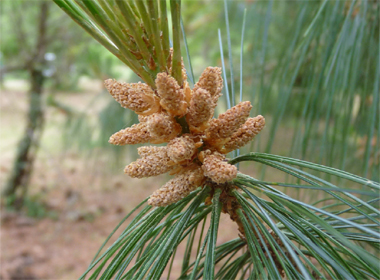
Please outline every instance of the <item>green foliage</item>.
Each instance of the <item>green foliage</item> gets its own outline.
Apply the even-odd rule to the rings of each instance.
[[[378,249],[379,227],[378,194],[380,184],[342,171],[316,164],[268,154],[252,153],[232,159],[232,163],[249,160],[268,165],[302,181],[304,185],[294,183],[294,186],[305,187],[310,186],[321,192],[328,194],[329,200],[311,205],[288,196],[264,182],[259,181],[249,176],[241,174],[233,182],[240,190],[221,186],[216,188],[211,206],[203,202],[206,196],[210,195],[210,188],[199,189],[178,203],[165,207],[154,208],[147,206],[141,210],[114,243],[99,257],[94,260],[81,279],[91,272],[89,279],[132,279],[162,279],[164,270],[171,258],[179,258],[175,254],[177,246],[182,242],[187,242],[183,263],[181,279],[234,279],[238,276],[253,279],[280,279],[282,270],[289,279],[377,279],[380,275],[377,258],[373,255]],[[218,231],[221,208],[220,198],[221,192],[226,192],[239,202],[240,208],[236,209],[245,229],[245,239],[237,238],[220,245],[215,245]],[[314,176],[306,170],[317,170],[362,186],[365,190],[365,200],[359,199],[348,191]],[[205,237],[198,242],[194,237],[197,232]],[[208,231],[201,223],[210,218]],[[214,264],[222,264],[216,271]],[[141,203],[132,213],[142,206]],[[269,197],[263,200],[262,195]]]
[[[244,100],[250,100],[254,105],[254,114],[263,114],[267,119],[268,134],[263,141],[257,140],[253,150],[272,152],[288,156],[300,158],[348,170],[366,177],[370,176],[375,180],[380,180],[379,167],[379,83],[379,6],[377,2],[369,1],[329,1],[319,2],[297,1],[293,2],[269,1],[246,3],[228,1],[227,6],[230,26],[225,27],[224,18],[223,1],[215,1],[214,5],[206,6],[204,12],[195,13],[199,2],[187,1],[183,14],[189,47],[192,57],[202,56],[203,64],[220,65],[217,31],[220,27],[225,59],[229,57],[229,62],[225,62],[227,78],[230,73],[236,73],[229,80],[229,92],[225,86],[225,93],[234,97],[231,103],[236,102],[238,89],[242,87]],[[242,65],[239,60],[242,22],[245,8],[247,14]],[[204,43],[202,38],[214,38]],[[197,74],[203,69],[194,67]],[[207,22],[207,28],[200,27]]]
[[[185,244],[180,279],[302,279],[378,279],[380,275],[378,264],[379,236],[379,162],[375,160],[379,150],[379,102],[378,3],[366,1],[281,2],[265,1],[249,3],[218,1],[198,12],[198,2],[189,1],[184,3],[183,28],[187,33],[185,40],[187,62],[190,66],[190,57],[203,58],[202,65],[222,65],[225,84],[226,107],[232,106],[240,96],[254,104],[254,110],[267,118],[267,134],[255,142],[254,150],[267,153],[250,153],[232,158],[230,164],[246,163],[250,169],[266,171],[260,179],[240,173],[232,182],[222,185],[207,183],[182,200],[166,207],[145,206],[146,200],[139,204],[116,228],[124,230],[114,243],[102,251],[111,236],[105,242],[81,279],[161,279],[165,274],[169,280],[180,243]],[[218,245],[217,237],[223,226],[219,222],[221,213],[228,214],[237,225],[240,237]],[[359,139],[365,139],[362,156],[351,152],[361,145]],[[179,20],[175,17],[174,26],[177,41],[179,32]],[[147,12],[142,19],[147,27],[152,19]],[[158,11],[155,2],[144,8]],[[123,222],[133,214],[134,218],[127,226]],[[105,116],[101,126],[105,129],[109,116]],[[364,177],[340,170],[351,169]],[[187,25],[188,16],[197,26]],[[148,34],[157,34],[157,30],[152,27]],[[192,67],[188,67],[189,77],[193,77]],[[102,14],[101,22],[111,16]],[[134,14],[144,7],[135,6]],[[199,45],[205,46],[202,50],[196,49]],[[193,70],[198,74],[199,70],[196,65]],[[288,133],[290,140],[284,141]]]
[[[187,52],[183,47],[183,54],[190,80],[194,80],[191,75],[193,67],[196,81],[205,65],[221,65],[218,37],[218,29],[220,27],[226,78],[230,76],[231,60],[234,71],[233,77],[234,83],[226,79],[225,93],[233,96],[231,104],[238,102],[241,90],[243,100],[250,100],[254,105],[254,114],[263,114],[267,120],[267,127],[264,132],[246,152],[253,150],[284,155],[324,164],[349,171],[379,181],[379,152],[380,148],[379,123],[379,90],[379,79],[376,71],[379,43],[378,33],[379,27],[378,4],[369,1],[357,2],[346,1],[332,2],[309,2],[301,1],[291,2],[265,1],[249,3],[227,1],[230,33],[228,39],[225,21],[224,2],[216,1],[211,5],[202,5],[200,10],[199,1],[187,1],[183,3],[182,15],[184,23],[184,30],[187,34]],[[241,45],[242,29],[245,8],[246,9],[245,36]],[[90,128],[96,134],[100,133],[103,126]],[[108,120],[108,127],[118,121],[117,117]],[[221,98],[220,109],[229,99]],[[95,60],[90,65],[103,64]],[[191,54],[191,68],[187,54]],[[111,68],[101,67],[106,70]]]
[[[173,32],[173,55],[171,65],[168,65],[170,53],[169,44],[169,35],[166,5],[166,1],[121,1],[111,0],[107,1],[103,0],[96,1],[72,0],[54,0],[54,2],[93,37],[130,68],[149,85],[155,88],[154,80],[158,72],[168,71],[172,65],[172,74],[181,85],[182,83],[179,39],[179,33],[174,27]],[[174,24],[179,24],[180,12],[180,1],[171,1],[171,14]]]

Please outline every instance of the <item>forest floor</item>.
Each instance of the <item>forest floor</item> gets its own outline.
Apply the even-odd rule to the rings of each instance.
[[[65,115],[55,108],[47,107],[46,123],[40,149],[35,165],[30,187],[29,199],[25,212],[17,213],[6,209],[3,201],[1,209],[1,257],[0,280],[40,279],[69,280],[78,278],[86,269],[102,243],[126,214],[167,180],[166,176],[139,180],[130,178],[123,174],[123,166],[132,160],[126,159],[115,172],[106,168],[111,158],[100,153],[96,160],[86,158],[73,151],[64,151],[58,147],[61,140],[61,130],[65,121]],[[11,169],[18,140],[23,132],[27,110],[26,84],[18,82],[6,84],[6,88],[1,91],[0,100],[0,152],[1,156],[0,167],[0,186],[4,185]],[[57,93],[57,98],[81,111],[101,91],[98,83],[95,88],[86,89],[85,93]],[[237,237],[237,226],[232,223],[227,215],[222,215],[220,225],[223,229],[218,236],[218,244]],[[172,279],[176,279],[180,266],[180,259],[174,259]]]

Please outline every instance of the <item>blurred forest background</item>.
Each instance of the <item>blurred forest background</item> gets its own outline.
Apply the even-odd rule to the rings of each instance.
[[[79,277],[104,239],[126,214],[160,185],[165,178],[138,180],[132,179],[123,174],[123,167],[136,158],[136,147],[115,147],[107,143],[111,134],[136,122],[137,118],[133,112],[121,107],[104,89],[103,80],[110,78],[128,82],[137,82],[138,78],[126,66],[88,35],[51,1],[29,1],[1,0],[0,105],[0,175],[2,218],[1,279],[73,279]],[[258,151],[293,157],[341,169],[379,182],[380,134],[380,113],[379,1],[238,1],[230,2],[206,1],[182,1],[182,15],[188,50],[183,46],[184,61],[188,71],[193,68],[195,81],[206,66],[222,66],[220,42],[223,47],[223,55],[229,87],[223,93],[235,96],[235,101],[250,100],[254,106],[252,115],[263,114],[267,120],[264,132],[252,145],[240,152]],[[263,176],[268,181],[276,181],[277,174],[264,170],[257,170],[241,165],[241,170],[255,177]],[[305,192],[295,192],[296,196],[311,204],[315,198]],[[225,98],[220,98],[220,112],[224,112],[227,106]],[[243,20],[245,8],[244,40],[242,41]],[[219,238],[228,240],[228,230]]]

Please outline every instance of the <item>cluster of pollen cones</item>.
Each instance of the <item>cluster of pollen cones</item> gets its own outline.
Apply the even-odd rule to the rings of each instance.
[[[139,123],[113,134],[110,138],[109,143],[118,145],[146,143],[159,144],[167,142],[167,146],[144,146],[137,149],[141,158],[125,167],[125,173],[134,178],[139,178],[155,176],[168,172],[175,177],[153,193],[148,201],[151,206],[165,206],[179,201],[207,181],[211,181],[217,184],[222,184],[232,180],[237,176],[237,168],[227,163],[226,154],[247,144],[262,130],[265,124],[265,118],[260,115],[249,119],[249,114],[252,107],[249,101],[242,102],[228,110],[217,118],[212,118],[223,86],[220,67],[207,67],[192,90],[186,80],[186,73],[183,68],[182,75],[184,81],[183,85],[179,85],[173,77],[164,72],[158,74],[155,81],[155,89],[143,83],[124,83],[109,79],[105,81],[105,86],[112,96],[124,107],[135,111],[139,116]]]

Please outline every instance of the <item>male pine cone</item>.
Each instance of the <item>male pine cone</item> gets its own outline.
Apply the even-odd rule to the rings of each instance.
[[[111,136],[109,142],[116,145],[148,143],[156,144],[168,142],[168,146],[144,146],[137,149],[141,158],[125,167],[125,173],[132,177],[139,178],[155,176],[168,172],[176,176],[153,193],[148,201],[151,206],[166,206],[179,201],[185,197],[192,191],[201,186],[207,181],[211,181],[217,184],[222,184],[232,180],[237,176],[237,168],[226,161],[226,154],[247,144],[265,127],[265,119],[262,115],[252,118],[248,118],[252,107],[249,101],[243,102],[231,108],[217,118],[212,117],[223,87],[223,81],[220,67],[206,67],[199,80],[191,91],[186,79],[186,75],[183,75],[184,81],[181,87],[169,73],[159,73],[155,79],[156,89],[141,83],[130,84],[118,82],[110,79],[105,81],[106,88],[114,98],[123,107],[135,111],[139,116],[139,123],[119,131]],[[180,125],[179,119],[183,120]]]

